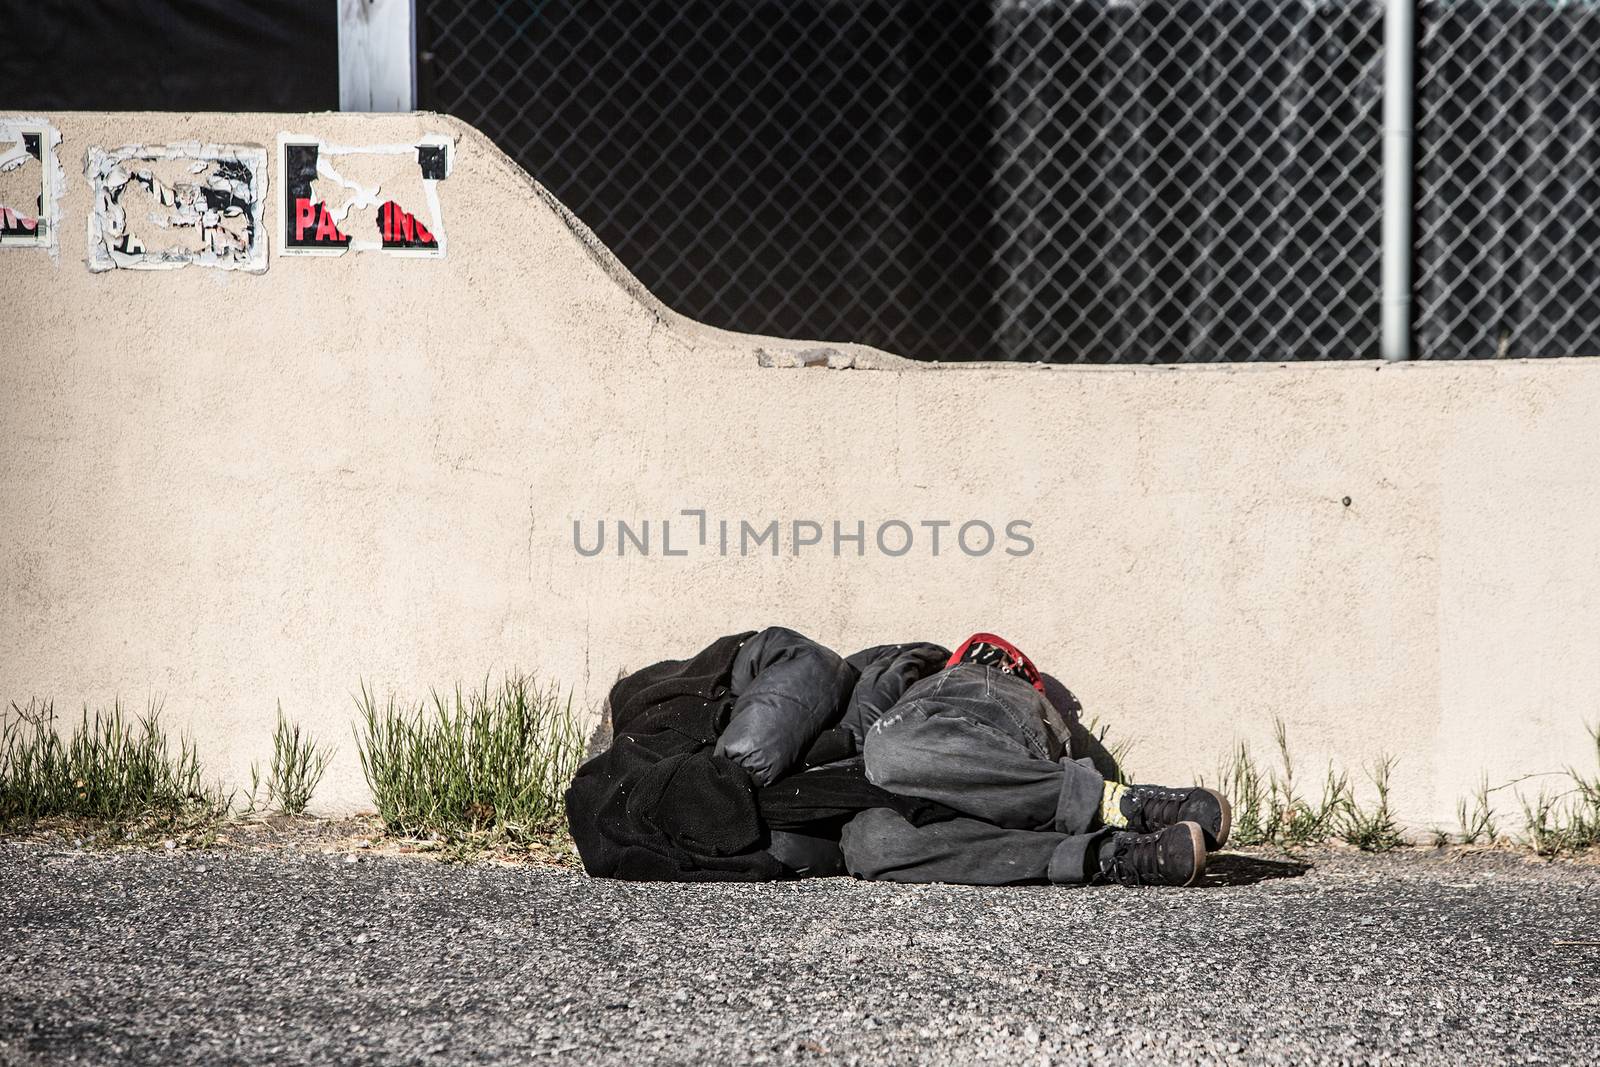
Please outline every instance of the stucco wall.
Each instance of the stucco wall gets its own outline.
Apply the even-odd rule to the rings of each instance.
[[[1383,752],[1399,757],[1395,801],[1411,824],[1454,823],[1454,806],[1485,770],[1499,782],[1583,756],[1585,722],[1600,718],[1600,360],[1143,368],[923,367],[840,346],[870,370],[760,367],[757,355],[807,347],[707,330],[660,309],[480,134],[444,116],[55,115],[67,174],[61,254],[0,250],[0,698],[54,697],[59,707],[160,695],[212,764],[237,779],[268,752],[275,705],[340,744],[316,807],[345,810],[367,803],[349,727],[359,681],[410,694],[514,665],[538,670],[596,704],[619,670],[688,651],[729,630],[784,622],[844,649],[912,637],[954,642],[980,627],[1009,635],[1134,747],[1129,765],[1141,779],[1181,781],[1214,769],[1236,737],[1269,748],[1272,716],[1283,716],[1310,779],[1330,756],[1353,768]],[[270,147],[281,129],[346,143],[399,142],[441,129],[459,135],[454,172],[438,188],[450,235],[446,259],[282,257],[276,244],[278,201],[269,194],[270,268],[260,275],[202,269],[91,274],[84,267],[85,149],[137,141],[247,141]],[[738,520],[867,523],[867,551],[738,554]],[[1030,521],[1031,554],[968,556],[946,542],[931,557],[920,520]],[[652,554],[579,556],[572,521],[652,520]],[[919,542],[901,558],[879,553],[872,534],[888,518],[910,523]],[[732,554],[717,554],[716,519],[734,522]],[[692,508],[709,511],[710,546],[693,538]],[[661,555],[661,518],[688,556]]]

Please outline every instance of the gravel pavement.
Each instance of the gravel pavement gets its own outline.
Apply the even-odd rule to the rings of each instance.
[[[1533,863],[1509,853],[1312,854],[1310,869],[1263,856],[1216,856],[1213,881],[1199,889],[901,887],[836,879],[783,884],[701,886],[612,883],[542,866],[454,865],[407,857],[280,852],[90,853],[0,842],[0,1063],[735,1063],[1597,1063],[1600,1043],[1600,866]]]

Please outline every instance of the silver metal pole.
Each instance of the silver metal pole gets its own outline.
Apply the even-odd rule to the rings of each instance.
[[[1412,279],[1411,275],[1414,173],[1415,19],[1416,0],[1387,0],[1384,29],[1383,138],[1383,177],[1381,283],[1381,355],[1388,360],[1412,359]]]
[[[411,111],[416,107],[416,64],[414,0],[339,0],[340,109],[346,111],[377,112]]]

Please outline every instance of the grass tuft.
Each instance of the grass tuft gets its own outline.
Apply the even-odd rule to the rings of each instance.
[[[1268,822],[1276,831],[1276,842],[1287,845],[1303,845],[1327,840],[1334,835],[1338,818],[1348,803],[1348,784],[1344,775],[1336,775],[1330,762],[1320,800],[1314,804],[1298,792],[1285,724],[1280,717],[1274,721],[1275,741],[1282,770],[1269,773],[1268,794]]]
[[[357,702],[361,718],[355,729],[361,764],[382,821],[390,831],[418,836],[433,834],[447,840],[528,842],[564,832],[563,794],[581,759],[584,739],[572,712],[570,695],[563,701],[558,686],[539,687],[531,677],[513,673],[493,687],[486,678],[480,689],[464,691],[459,685],[452,694],[432,693],[429,701],[405,706],[392,694],[382,703],[363,682]]]
[[[1469,812],[1468,798],[1459,798],[1457,806],[1460,843],[1470,845],[1481,842],[1492,843],[1498,839],[1499,833],[1494,810],[1489,798],[1490,789],[1486,771],[1480,777],[1480,783],[1472,798],[1473,805]]]
[[[1313,844],[1339,837],[1375,851],[1395,847],[1404,842],[1388,800],[1390,774],[1395,760],[1384,757],[1369,772],[1379,794],[1378,808],[1363,811],[1356,803],[1346,775],[1336,772],[1331,761],[1315,799],[1304,794],[1300,788],[1285,724],[1281,719],[1274,719],[1274,737],[1279,766],[1263,771],[1245,742],[1239,741],[1218,776],[1218,789],[1228,797],[1233,810],[1232,841],[1241,846],[1273,844],[1288,848]]]
[[[1393,756],[1381,756],[1368,771],[1368,777],[1377,792],[1377,806],[1366,810],[1355,803],[1353,793],[1347,794],[1341,821],[1341,832],[1345,841],[1364,851],[1379,852],[1391,850],[1405,844],[1405,838],[1395,819],[1389,799],[1391,774],[1397,761]]]
[[[1573,786],[1562,793],[1553,793],[1542,787],[1536,799],[1531,802],[1522,798],[1527,843],[1540,855],[1554,856],[1600,846],[1600,724],[1588,728],[1595,747],[1597,772],[1592,777],[1570,767],[1567,772]]]
[[[300,725],[288,723],[279,702],[273,741],[273,756],[267,783],[267,793],[263,806],[272,807],[287,815],[303,814],[333,755],[333,747],[320,745],[308,734],[303,736]],[[248,810],[257,810],[257,794],[260,787],[260,769],[252,764]]]
[[[216,818],[226,814],[232,797],[204,786],[196,751],[188,738],[179,738],[176,753],[160,718],[160,703],[152,700],[144,715],[132,719],[117,700],[109,711],[96,710],[91,718],[88,706],[70,736],[57,731],[53,704],[33,699],[24,707],[11,703],[9,712],[0,713],[0,828],[58,815],[116,822],[140,819]]]
[[[1228,797],[1233,810],[1232,839],[1236,845],[1249,846],[1265,844],[1271,836],[1271,827],[1267,816],[1266,781],[1258,769],[1247,743],[1241,740],[1236,745],[1229,764],[1223,767],[1219,775],[1219,790]]]
[[[1382,756],[1366,772],[1376,792],[1376,805],[1362,808],[1346,778],[1330,766],[1319,799],[1314,803],[1299,792],[1286,730],[1281,720],[1275,720],[1274,731],[1280,766],[1263,772],[1244,742],[1239,742],[1219,774],[1219,788],[1228,796],[1234,810],[1233,840],[1240,845],[1274,844],[1285,847],[1310,844],[1336,837],[1366,851],[1385,851],[1407,844],[1389,797],[1395,758]],[[1534,799],[1515,793],[1522,806],[1524,838],[1518,840],[1542,855],[1552,856],[1600,847],[1600,723],[1588,729],[1594,745],[1595,771],[1589,774],[1570,767],[1564,772],[1531,774],[1491,788],[1485,774],[1471,797],[1458,800],[1457,808],[1458,831],[1453,840],[1464,845],[1509,843],[1511,838],[1502,836],[1491,794],[1512,789],[1531,778],[1565,777],[1569,784],[1560,791],[1542,787]],[[1451,845],[1453,835],[1440,827],[1430,833],[1435,848]]]

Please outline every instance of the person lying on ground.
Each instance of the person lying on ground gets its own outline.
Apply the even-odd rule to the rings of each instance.
[[[999,885],[1042,883],[1194,884],[1204,872],[1207,854],[1226,843],[1231,822],[1229,804],[1215,789],[1121,784],[1103,776],[1087,756],[1073,753],[1067,720],[1046,698],[1043,677],[1021,650],[991,633],[974,634],[953,653],[929,642],[875,646],[845,658],[792,630],[776,627],[721,638],[689,660],[664,661],[618,680],[608,702],[613,742],[580,768],[565,798],[574,840],[590,875],[641,880],[758,880],[843,874],[894,882]]]

